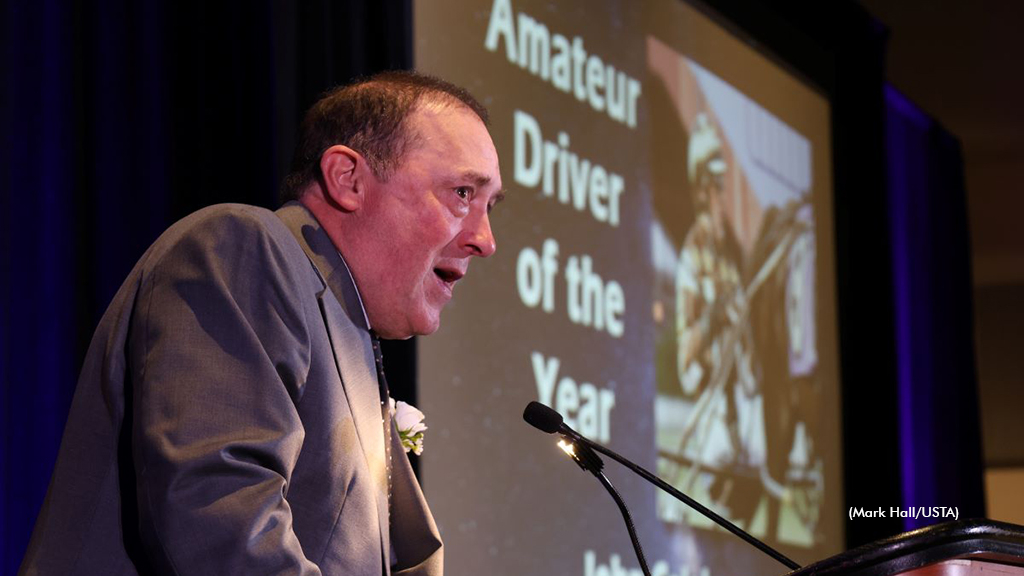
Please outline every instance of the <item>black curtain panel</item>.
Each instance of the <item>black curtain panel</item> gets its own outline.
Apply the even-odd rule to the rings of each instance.
[[[946,506],[956,508],[961,519],[985,516],[982,442],[974,347],[973,301],[968,220],[960,141],[893,88],[886,85],[886,143],[890,228],[892,243],[900,421],[900,441],[903,506],[910,507]],[[903,518],[904,529],[909,530],[951,519],[932,509],[929,517]]]
[[[2,76],[0,100],[0,230],[3,280],[0,284],[0,429],[4,438],[0,465],[0,572],[13,575],[19,566],[51,474],[81,362],[99,317],[140,254],[171,223],[200,207],[222,202],[241,202],[275,208],[279,183],[289,165],[295,130],[305,109],[325,90],[359,76],[411,66],[411,1],[247,1],[187,2],[164,0],[128,0],[109,2],[13,1],[2,4]],[[396,396],[402,397],[403,369],[395,369]],[[407,362],[408,343],[390,358]]]

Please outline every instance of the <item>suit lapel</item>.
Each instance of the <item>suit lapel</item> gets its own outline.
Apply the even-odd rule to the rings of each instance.
[[[339,373],[362,451],[373,481],[385,573],[390,574],[390,532],[388,512],[387,476],[380,396],[370,335],[365,314],[349,272],[333,244],[312,215],[302,206],[296,203],[289,203],[276,212],[296,238],[327,287],[317,295]]]
[[[320,293],[320,304],[331,341],[336,363],[344,384],[344,391],[350,407],[358,437],[374,483],[381,536],[382,552],[390,551],[387,492],[387,477],[380,400],[369,334],[348,321],[333,295]],[[389,554],[385,554],[385,566],[390,565]]]
[[[392,432],[392,451],[393,457],[392,476],[393,486],[392,509],[394,524],[391,528],[396,562],[396,571],[393,576],[419,576],[443,574],[443,549],[440,535],[398,436],[397,431]]]

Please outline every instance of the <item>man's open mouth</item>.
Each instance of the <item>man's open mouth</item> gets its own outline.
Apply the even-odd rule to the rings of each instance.
[[[434,272],[444,283],[453,284],[464,276],[463,272],[455,269],[443,268],[434,268]]]

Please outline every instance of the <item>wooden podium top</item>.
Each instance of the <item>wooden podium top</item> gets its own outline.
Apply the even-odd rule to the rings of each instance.
[[[905,533],[862,546],[814,563],[792,572],[787,576],[893,576],[903,574],[918,576],[930,576],[990,574],[994,576],[1012,575],[1024,575],[1024,527],[990,520],[978,519],[935,525]]]

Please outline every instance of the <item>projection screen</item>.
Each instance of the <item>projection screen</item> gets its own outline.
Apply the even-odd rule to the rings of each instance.
[[[574,574],[604,576],[641,573],[617,508],[596,480],[578,469],[555,445],[555,440],[523,423],[523,406],[535,400],[553,407],[575,429],[635,461],[803,564],[843,549],[840,420],[834,274],[830,108],[822,92],[717,24],[713,15],[676,0],[622,1],[433,0],[414,3],[416,68],[465,86],[488,107],[507,197],[491,214],[498,247],[496,255],[473,263],[442,317],[442,329],[417,343],[419,401],[429,427],[420,466],[424,488],[445,540],[446,569],[453,574]],[[607,473],[630,507],[652,571],[658,576],[785,573],[784,567],[609,461]]]

